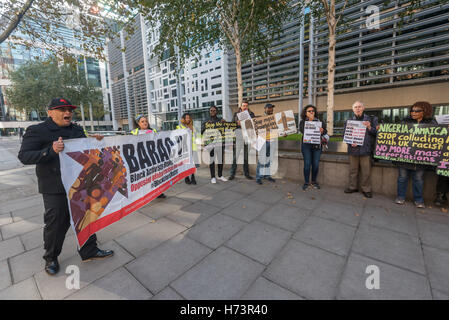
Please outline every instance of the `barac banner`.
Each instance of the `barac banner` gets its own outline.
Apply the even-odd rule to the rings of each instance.
[[[147,204],[179,181],[194,173],[196,169],[192,159],[191,134],[186,128],[178,130],[132,136],[122,136],[106,137],[100,141],[93,138],[84,138],[65,141],[64,151],[59,153],[61,168],[61,177],[67,196],[70,211],[71,223],[77,237],[79,248],[83,245],[92,234],[117,221]]]

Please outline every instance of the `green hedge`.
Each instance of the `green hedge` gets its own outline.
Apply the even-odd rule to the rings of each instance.
[[[300,133],[296,133],[298,134],[294,134],[284,137],[279,137],[278,140],[283,141],[281,140],[292,141],[302,141],[302,134]],[[330,138],[330,141],[343,141],[343,137],[341,136],[334,136]]]

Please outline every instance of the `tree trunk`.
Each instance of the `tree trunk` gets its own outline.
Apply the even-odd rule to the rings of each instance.
[[[333,27],[329,27],[329,37],[328,60],[328,69],[327,92],[327,129],[329,136],[333,136],[334,114],[334,95],[335,61],[336,37],[336,28],[335,23],[331,23]]]
[[[243,90],[242,73],[241,68],[242,64],[241,60],[240,43],[237,39],[237,42],[235,46],[234,46],[236,61],[237,84],[238,88],[238,106],[239,108],[242,104],[243,98]]]

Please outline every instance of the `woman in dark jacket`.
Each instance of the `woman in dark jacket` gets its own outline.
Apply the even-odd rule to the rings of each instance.
[[[310,172],[312,168],[312,179],[311,186],[316,189],[320,189],[320,187],[316,180],[318,175],[319,166],[319,162],[322,150],[322,144],[314,144],[306,143],[302,142],[301,148],[303,156],[304,162],[304,181],[303,190],[307,189],[309,185]],[[302,110],[301,115],[300,132],[304,135],[304,129],[305,121],[320,121],[317,117],[317,110],[315,106],[311,105],[308,105]],[[321,137],[328,133],[325,127],[325,123],[322,123],[323,127],[321,129],[320,127]]]
[[[394,162],[398,167],[399,172],[397,186],[397,197],[395,201],[398,204],[404,204],[405,200],[409,176],[412,175],[413,187],[413,194],[415,206],[418,208],[425,208],[423,197],[424,173],[427,167],[428,166],[399,162]],[[433,112],[432,107],[428,102],[415,102],[410,109],[410,116],[404,119],[402,123],[421,124],[438,124],[432,117]]]

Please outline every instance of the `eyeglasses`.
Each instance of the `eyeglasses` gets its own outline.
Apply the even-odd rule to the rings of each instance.
[[[411,112],[414,113],[420,113],[424,111],[421,109],[412,109]]]
[[[307,113],[314,113],[316,111],[312,110],[308,110]]]
[[[55,109],[57,110],[64,113],[67,112],[73,113],[74,111],[73,109],[69,108],[59,108]]]

